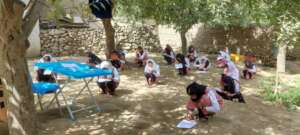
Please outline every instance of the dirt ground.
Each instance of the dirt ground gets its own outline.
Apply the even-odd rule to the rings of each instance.
[[[186,112],[185,108],[185,104],[188,98],[185,92],[185,86],[194,81],[208,85],[212,87],[218,87],[218,79],[222,70],[212,67],[208,74],[200,74],[193,71],[188,76],[182,77],[178,76],[172,66],[168,66],[162,62],[161,57],[153,56],[154,59],[159,61],[162,75],[160,84],[151,87],[147,86],[143,74],[143,68],[131,68],[122,72],[120,85],[117,90],[117,97],[110,97],[105,95],[101,95],[98,87],[92,82],[90,86],[103,112],[97,112],[93,110],[80,112],[76,114],[77,120],[75,121],[70,120],[65,110],[64,116],[60,116],[56,108],[44,112],[40,111],[37,116],[39,120],[40,135],[123,135],[203,135],[207,134],[218,135],[296,135],[300,133],[300,115],[299,111],[290,112],[283,106],[267,102],[263,100],[259,93],[259,85],[262,80],[273,75],[275,69],[259,67],[259,71],[255,79],[250,81],[242,80],[241,84],[242,88],[242,92],[245,96],[247,104],[242,104],[233,102],[225,101],[225,105],[223,110],[215,116],[207,121],[199,121],[197,126],[192,129],[180,129],[176,128],[177,123],[183,119]],[[65,91],[66,96],[74,95],[83,84],[79,81],[73,81]],[[80,106],[90,103],[86,91],[80,98],[76,106]],[[2,123],[0,130],[1,135],[8,134]],[[294,69],[290,76],[293,76],[298,72]],[[292,65],[297,69],[298,66]]]

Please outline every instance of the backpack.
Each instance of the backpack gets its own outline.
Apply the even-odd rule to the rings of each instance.
[[[112,18],[112,11],[113,5],[112,0],[89,0],[89,6],[92,12],[97,18],[104,19]]]

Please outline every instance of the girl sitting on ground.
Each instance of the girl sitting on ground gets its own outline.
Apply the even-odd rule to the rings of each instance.
[[[158,82],[160,75],[160,68],[158,64],[156,64],[154,60],[150,59],[149,59],[146,64],[144,71],[145,76],[148,84],[149,86],[153,84]]]
[[[124,70],[125,66],[125,61],[120,58],[122,58],[121,54],[117,51],[113,51],[110,55],[110,59],[112,60],[110,60],[113,66],[119,71]]]
[[[120,80],[119,72],[117,70],[114,66],[113,67],[110,61],[104,61],[99,65],[97,65],[97,69],[98,68],[105,70],[111,70],[112,72],[112,74],[111,75],[101,76],[99,77],[97,82],[98,86],[102,89],[102,94],[108,94],[113,96],[114,94],[115,96],[115,91],[119,84]]]
[[[207,87],[208,86],[197,84],[199,83],[193,82],[192,84],[188,85],[186,89],[187,93],[190,97],[190,98],[187,104],[188,113],[187,114],[187,119],[190,120],[196,119],[197,117],[201,118],[208,119],[208,116],[213,116],[223,108],[223,102],[221,97],[217,94],[215,89]]]
[[[56,78],[56,74],[50,71],[48,71],[44,69],[36,69],[37,75],[36,81],[37,80],[39,82],[46,82],[55,83],[56,79],[54,78]],[[49,54],[47,54],[43,56],[39,61],[39,63],[53,62],[57,61]]]
[[[188,70],[187,63],[184,55],[179,53],[179,54],[176,55],[176,62],[175,67],[178,71],[178,74],[181,75],[186,75]]]
[[[242,94],[241,95],[240,89],[241,88],[237,87],[235,80],[228,76],[222,75],[222,81],[221,79],[222,85],[221,83],[222,89],[217,91],[218,94],[224,99],[232,101],[236,100],[241,103],[245,103],[245,101]]]
[[[208,70],[210,66],[210,62],[208,58],[206,57],[208,56],[202,56],[201,58],[197,58],[194,64],[195,68],[199,71],[208,71]]]
[[[175,63],[175,54],[172,48],[169,44],[167,44],[165,50],[164,48],[163,54],[164,58],[168,65],[173,65],[171,64]]]
[[[245,66],[243,72],[243,77],[247,80],[252,79],[253,77],[256,73],[256,66],[254,62],[255,60],[255,56],[252,54],[248,54],[247,53],[246,58],[244,62]]]
[[[189,46],[188,51],[187,58],[188,56],[189,61],[193,63],[197,58],[198,56],[196,49],[195,50],[194,46]]]
[[[136,61],[136,65],[137,63],[139,67],[141,67],[145,65],[148,58],[148,54],[143,48],[139,46],[137,49],[135,63]]]
[[[225,60],[227,59],[223,57],[219,57],[217,61],[217,66],[220,68],[224,68],[224,70],[221,76],[221,79],[220,84],[222,88],[222,90],[217,92],[225,99],[233,100],[237,98],[240,103],[245,103],[244,99],[240,91],[239,72],[239,71],[233,62],[231,61]]]

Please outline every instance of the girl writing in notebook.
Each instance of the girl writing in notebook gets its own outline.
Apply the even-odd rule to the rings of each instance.
[[[212,116],[216,114],[218,112],[220,112],[223,107],[223,102],[221,97],[217,94],[215,89],[208,87],[204,85],[201,85],[195,82],[194,82],[187,86],[186,91],[190,98],[188,101],[186,106],[188,111],[187,115],[187,119],[190,120],[196,119],[197,117],[200,118],[208,119],[208,116]]]

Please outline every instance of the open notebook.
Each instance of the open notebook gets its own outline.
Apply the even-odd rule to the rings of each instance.
[[[178,69],[183,68],[183,65],[181,64],[175,64],[175,68]]]
[[[198,123],[194,120],[185,120],[185,119],[181,121],[177,126],[179,128],[192,128],[196,126],[197,124]]]

